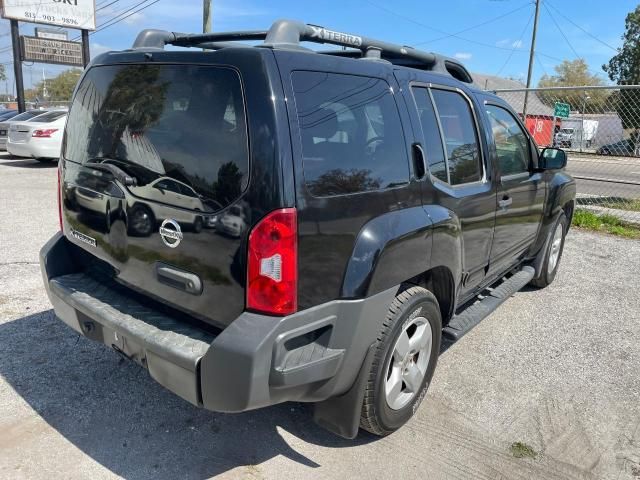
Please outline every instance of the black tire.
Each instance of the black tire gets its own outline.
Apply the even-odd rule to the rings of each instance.
[[[196,216],[193,226],[193,230],[195,233],[199,233],[202,231],[203,227],[203,222],[202,217],[198,216]]]
[[[149,208],[141,204],[137,204],[132,207],[127,216],[128,218],[128,231],[130,235],[147,237],[151,235],[155,226],[155,218]]]
[[[108,201],[106,206],[105,213],[105,225],[106,233],[109,233],[111,228],[112,222],[111,214],[112,216],[110,205]]]
[[[543,288],[552,283],[555,278],[562,256],[567,229],[567,219],[565,214],[561,212],[554,226],[550,231],[546,247],[537,255],[543,255],[541,266],[540,275],[531,281],[529,285],[539,288]],[[551,268],[550,263],[554,248],[554,238],[559,229],[561,229],[561,235],[559,249],[557,252],[557,257]]]
[[[396,296],[389,309],[376,345],[373,362],[366,386],[360,421],[360,427],[375,435],[384,436],[393,432],[406,423],[413,415],[424,398],[436,366],[440,348],[442,325],[440,310],[435,296],[426,289],[419,287],[411,287]],[[397,364],[392,364],[396,343],[407,326],[412,327],[414,322],[421,319],[426,320],[423,326],[431,329],[431,347],[426,366],[426,370],[420,384],[406,400],[406,404],[396,409],[391,408],[387,400],[385,384],[390,379],[391,371]],[[415,365],[420,361],[419,354],[415,354]],[[403,379],[401,383],[403,391],[405,384]]]

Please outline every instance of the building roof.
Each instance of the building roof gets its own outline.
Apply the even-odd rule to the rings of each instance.
[[[485,74],[473,73],[472,76],[474,80],[473,84],[478,88],[482,90],[492,91],[496,90],[509,89],[520,90],[511,92],[498,92],[497,95],[509,103],[518,113],[522,114],[524,104],[525,92],[524,93],[525,85],[518,81]],[[527,114],[532,115],[553,116],[554,109],[542,103],[536,92],[529,92],[528,99]]]

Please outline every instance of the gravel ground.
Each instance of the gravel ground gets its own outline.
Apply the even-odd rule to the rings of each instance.
[[[542,291],[521,291],[464,338],[442,353],[428,396],[414,419],[397,433],[381,440],[362,432],[356,441],[344,441],[313,425],[306,405],[287,404],[245,414],[227,415],[198,410],[155,384],[144,370],[122,359],[111,350],[82,338],[53,317],[37,264],[37,249],[57,230],[54,167],[0,157],[0,204],[4,209],[0,226],[0,479],[46,479],[57,478],[204,479],[218,475],[222,478],[460,478],[640,479],[640,242],[576,231],[570,233],[556,283]],[[515,458],[509,447],[515,442],[525,443],[535,454],[535,458]]]

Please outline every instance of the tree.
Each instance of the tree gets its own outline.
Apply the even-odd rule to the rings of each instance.
[[[321,196],[346,194],[378,189],[382,183],[382,179],[371,177],[371,170],[367,169],[358,169],[354,168],[345,170],[340,168],[328,171],[309,183],[310,190],[316,195]]]
[[[54,78],[39,82],[34,88],[37,96],[40,101],[48,100],[49,101],[70,101],[74,89],[81,75],[82,71],[78,69],[70,69],[65,71],[64,71]],[[47,96],[45,96],[45,84]]]
[[[571,61],[565,60],[554,68],[556,73],[555,75],[543,75],[538,83],[538,88],[557,87],[596,86],[605,85],[604,81],[599,75],[591,74],[587,64],[583,59],[578,59]],[[606,103],[607,98],[610,94],[605,90],[592,90],[583,92],[555,90],[553,91],[542,91],[538,93],[539,98],[547,105],[553,107],[556,102],[568,103],[572,110],[577,110],[582,111],[586,100],[588,99],[588,109],[596,109],[601,110]]]
[[[610,79],[619,85],[640,84],[640,4],[636,9],[628,14],[625,21],[625,32],[622,37],[623,41],[622,47],[618,49],[618,53],[606,64],[601,67],[607,73]],[[640,90],[620,90],[616,96],[614,106],[622,120],[624,129],[635,129],[632,139],[635,143],[637,151],[640,146]]]
[[[4,65],[0,65],[0,81],[4,81],[6,80],[6,76],[5,67]]]

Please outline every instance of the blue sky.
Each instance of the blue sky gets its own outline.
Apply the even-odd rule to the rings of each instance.
[[[471,71],[520,79],[526,78],[534,8],[534,0],[333,0],[317,1],[273,0],[269,2],[254,0],[213,0],[213,31],[236,29],[264,29],[276,18],[293,18],[338,30],[356,33],[441,53],[461,59]],[[585,58],[592,71],[606,78],[600,67],[616,52],[611,47],[620,47],[626,14],[638,5],[638,0],[542,0],[534,72],[534,82],[544,73],[553,73],[554,66],[564,59]],[[111,27],[90,36],[92,54],[130,47],[138,31],[145,28],[156,28],[187,32],[201,31],[202,0],[160,0],[148,8]],[[137,4],[142,0],[118,0],[111,5],[104,7],[98,12],[98,27],[116,15]],[[26,86],[41,79],[43,67],[49,78],[65,68],[52,65],[25,65],[24,72]],[[9,21],[0,20],[0,50],[9,44]],[[32,34],[33,24],[21,23],[21,34]],[[2,52],[0,56],[0,64],[11,60],[11,52]],[[10,90],[13,79],[12,66],[6,65]],[[98,6],[110,4],[114,0],[97,0]],[[70,39],[77,35],[76,31],[69,30]]]

